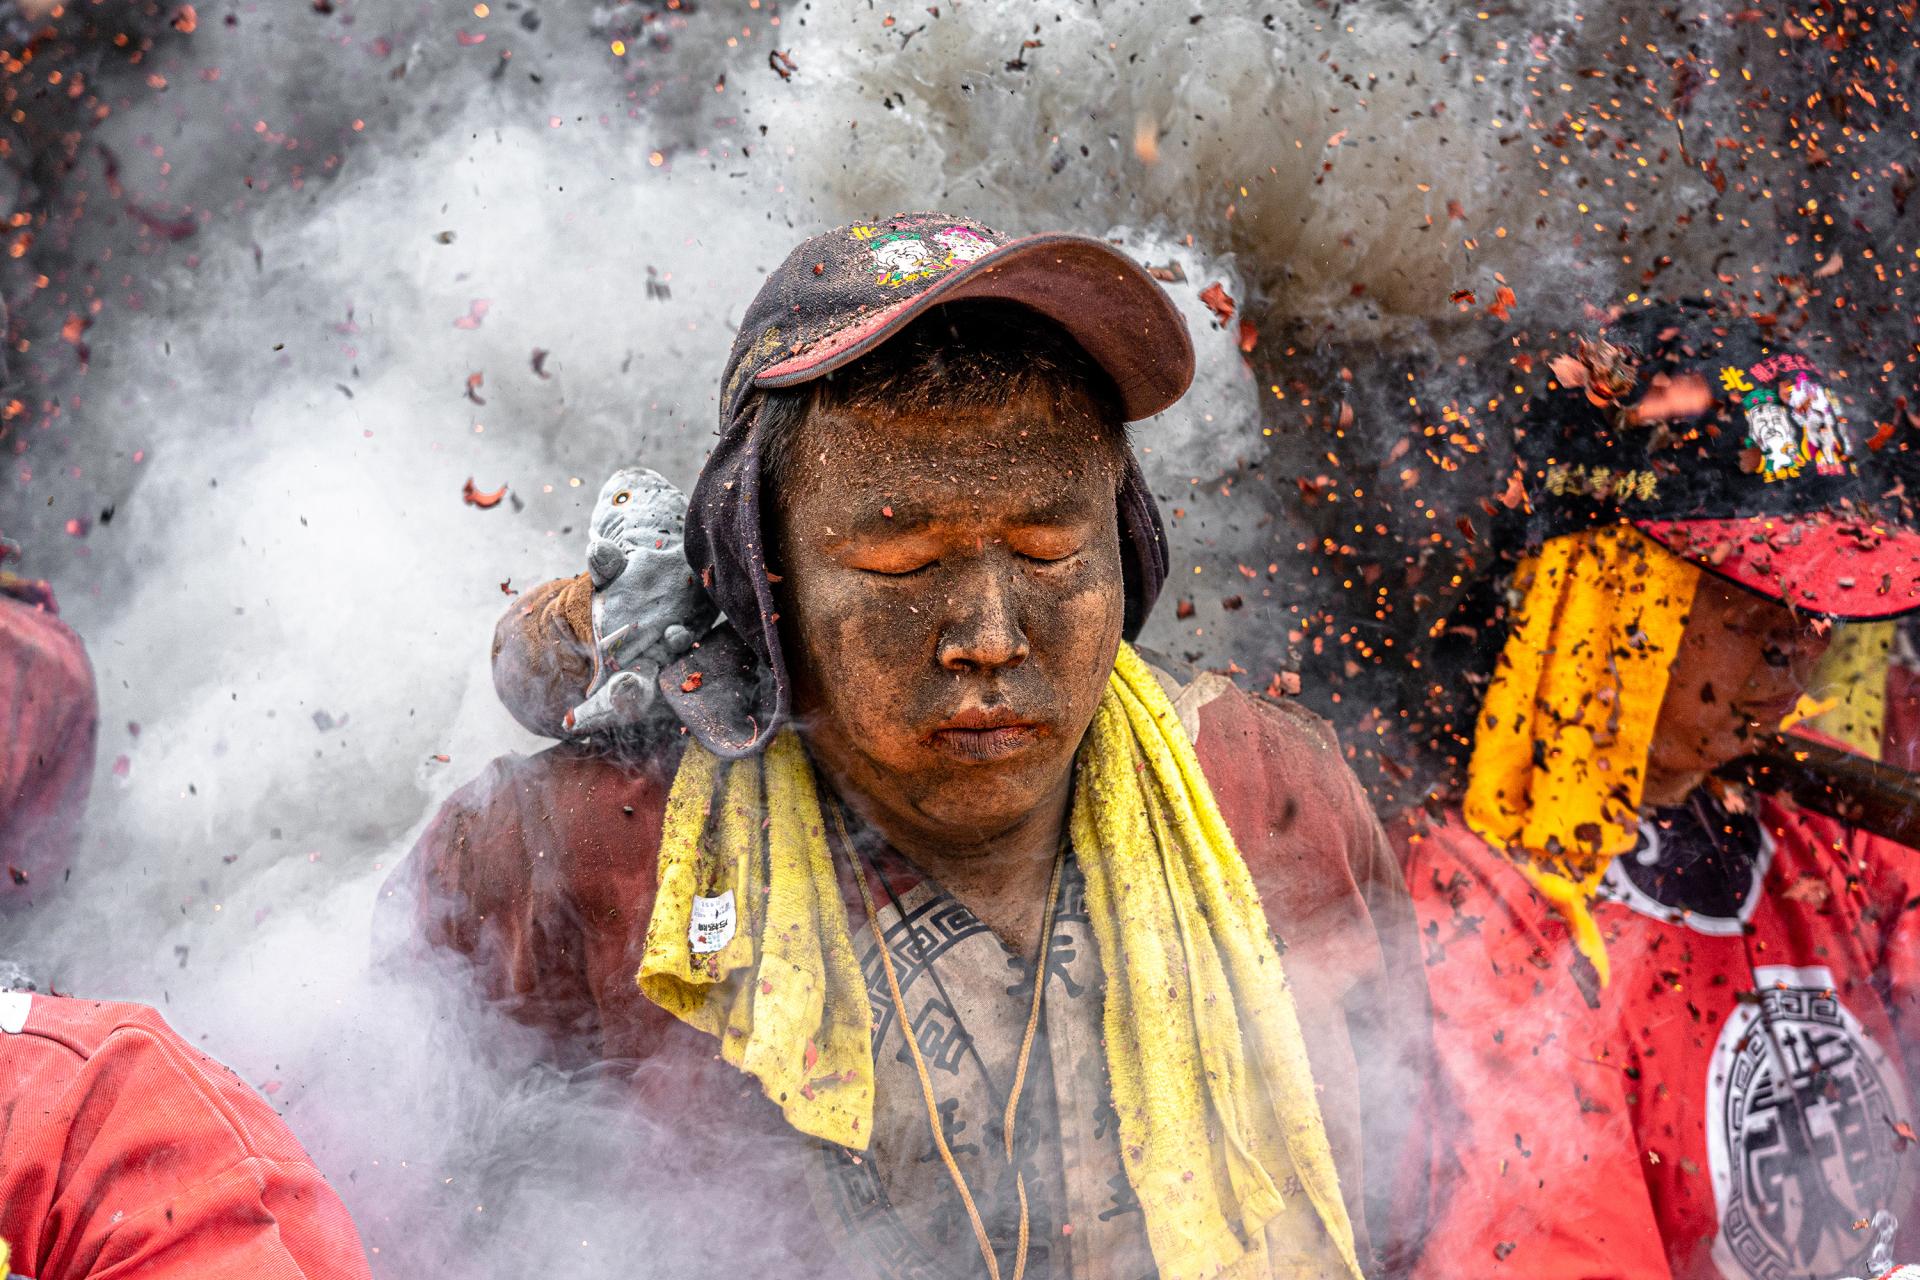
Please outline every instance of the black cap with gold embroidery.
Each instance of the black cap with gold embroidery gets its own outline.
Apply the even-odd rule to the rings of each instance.
[[[1861,465],[1863,452],[1882,439],[1863,394],[1822,356],[1753,320],[1700,302],[1656,304],[1629,312],[1552,357],[1550,390],[1533,400],[1520,449],[1531,508],[1529,540],[1627,521],[1664,546],[1742,587],[1810,612],[1856,620],[1890,617],[1920,609],[1920,534],[1883,502]]]

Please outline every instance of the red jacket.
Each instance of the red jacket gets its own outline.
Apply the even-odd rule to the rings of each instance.
[[[1558,1280],[1822,1280],[1868,1274],[1872,1241],[1899,1220],[1893,1262],[1920,1258],[1911,1050],[1920,980],[1920,854],[1761,798],[1751,831],[1758,857],[1721,879],[1721,902],[1678,886],[1709,874],[1674,838],[1614,861],[1594,912],[1607,942],[1612,982],[1589,997],[1571,966],[1568,928],[1512,865],[1451,814],[1442,822],[1397,830],[1425,943],[1441,1094],[1449,1102],[1434,1170],[1434,1223],[1420,1274],[1435,1280],[1505,1275]]]
[[[369,1275],[358,1237],[345,1209],[275,1112],[229,1071],[182,1041],[149,1007],[0,992],[0,1236],[11,1248],[10,1270],[33,1280],[138,1277],[142,1280],[364,1280]]]
[[[81,641],[56,617],[50,602],[36,603],[8,594],[5,575],[0,575],[0,907],[53,883],[69,864],[90,785],[95,751],[97,708],[93,676]]]

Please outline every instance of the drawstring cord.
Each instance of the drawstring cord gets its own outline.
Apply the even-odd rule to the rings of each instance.
[[[891,1004],[914,1063],[936,1148],[965,1209],[991,1280],[1002,1280],[998,1261],[976,1202],[946,1140],[932,1081],[909,1017],[888,946],[881,929],[867,875],[873,869],[851,840],[838,804],[830,807],[839,839],[853,857],[855,876],[869,924],[875,938],[888,987]],[[1015,1167],[1014,1150],[1017,1114],[1040,1021],[1046,978],[1046,965],[1051,946],[1066,846],[1064,840],[1051,869],[1041,933],[1041,950],[1036,962],[1033,996],[1003,1119],[1004,1157],[1015,1170],[1020,1217],[1013,1280],[1024,1280],[1030,1237],[1029,1204],[1022,1171]]]

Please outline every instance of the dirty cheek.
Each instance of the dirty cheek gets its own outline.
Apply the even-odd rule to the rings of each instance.
[[[853,577],[836,574],[810,591],[801,615],[802,631],[825,698],[836,708],[837,718],[851,725],[882,715],[897,704],[898,688],[909,672],[916,670],[929,646],[927,611],[911,612],[911,603],[879,593]]]
[[[1027,597],[1028,639],[1042,664],[1053,671],[1075,717],[1088,716],[1106,684],[1113,650],[1117,647],[1124,608],[1118,563],[1108,566],[1088,564],[1064,582],[1056,581]]]

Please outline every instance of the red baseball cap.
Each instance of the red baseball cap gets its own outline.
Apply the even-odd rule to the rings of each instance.
[[[1920,610],[1920,533],[1903,526],[1880,522],[1868,513],[1840,511],[1784,516],[1761,515],[1710,520],[1636,522],[1636,526],[1658,543],[1735,584],[1798,609],[1847,621],[1881,620]]]

